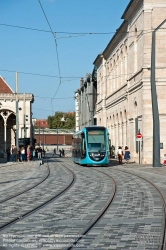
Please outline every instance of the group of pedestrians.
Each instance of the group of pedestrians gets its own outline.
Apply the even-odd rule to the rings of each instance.
[[[34,149],[29,145],[24,147],[25,146],[22,146],[17,149],[15,145],[12,145],[10,149],[9,146],[6,150],[7,156],[7,162],[15,162],[19,161],[22,162],[34,160],[36,158],[40,159],[44,157],[45,157],[45,150],[40,147],[40,146]]]
[[[122,164],[123,156],[124,156],[125,163],[128,163],[130,159],[130,151],[128,147],[129,146],[125,146],[124,153],[122,147],[120,146],[119,145],[117,154],[118,156],[119,164]]]

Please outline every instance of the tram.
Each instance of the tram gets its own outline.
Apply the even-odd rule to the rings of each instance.
[[[83,128],[79,131],[75,133],[74,134],[72,138],[72,161],[81,165],[105,165],[103,166],[108,165],[108,160],[109,142],[108,129],[102,126],[88,126]]]

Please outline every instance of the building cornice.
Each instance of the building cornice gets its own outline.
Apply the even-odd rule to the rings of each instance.
[[[117,46],[118,43],[119,45],[119,41],[122,40],[127,39],[127,35],[128,33],[127,31],[128,23],[125,21],[124,20],[120,27],[116,30],[116,32],[108,44],[103,52],[103,55],[105,59],[109,57],[109,55],[113,53],[113,52]]]

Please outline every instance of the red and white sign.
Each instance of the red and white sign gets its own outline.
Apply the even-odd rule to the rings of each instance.
[[[141,133],[137,133],[136,136],[136,141],[142,141],[142,134]]]
[[[142,138],[142,134],[141,133],[137,133],[136,136],[137,139],[141,139]]]

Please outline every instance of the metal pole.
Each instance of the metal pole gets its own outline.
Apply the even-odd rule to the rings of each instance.
[[[25,108],[25,92],[24,94],[24,98],[23,107],[24,121],[24,138],[26,138],[26,121]]]
[[[18,107],[18,72],[16,72],[16,94],[15,92],[16,98],[16,139],[15,137],[16,143],[16,147],[18,150],[18,146],[19,132],[19,122]]]
[[[43,151],[44,149],[44,127],[43,129]]]
[[[153,123],[153,167],[160,167],[160,125],[158,108],[157,95],[156,89],[155,74],[155,53],[156,31],[166,22],[166,18],[152,33],[152,41],[151,60],[151,87],[152,105]]]
[[[40,145],[40,125],[39,127],[39,147]]]
[[[139,142],[139,165],[140,163],[140,140]]]
[[[57,129],[57,153],[58,151],[58,127],[56,127]]]

